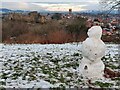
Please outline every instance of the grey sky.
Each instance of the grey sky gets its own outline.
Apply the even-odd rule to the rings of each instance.
[[[2,0],[2,6],[0,8],[16,9],[25,10],[41,10],[45,11],[43,10],[47,11],[45,10],[50,11],[67,11],[70,7],[71,9],[72,7],[73,11],[78,11],[91,10],[98,10],[100,9],[99,0],[65,0],[67,1],[63,0],[18,0],[20,1],[16,0]]]
[[[3,2],[86,2],[84,1],[91,2],[98,2],[100,0],[0,0]]]

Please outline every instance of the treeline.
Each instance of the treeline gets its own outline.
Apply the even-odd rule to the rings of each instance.
[[[86,21],[86,19],[82,18],[79,17],[79,18],[72,19],[56,20],[55,19],[51,20],[48,22],[44,24],[32,23],[23,22],[15,21],[4,21],[3,19],[2,26],[2,42],[5,43],[39,43],[46,44],[55,43],[59,43],[76,42],[83,41],[88,36],[86,35],[87,29],[85,25]]]

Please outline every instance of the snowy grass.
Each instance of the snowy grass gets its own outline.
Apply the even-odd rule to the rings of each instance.
[[[36,44],[26,44],[28,45],[22,44],[15,44],[11,45],[5,44],[7,45],[1,44],[0,47],[0,73],[0,87],[9,88],[14,88],[12,87],[19,88],[57,88],[55,87],[64,88],[71,88],[78,87],[87,88],[90,86],[84,82],[82,77],[78,76],[77,71],[78,65],[79,67],[79,62],[82,58],[81,49],[81,43],[78,44],[78,45],[75,43],[69,43],[67,44],[50,44],[46,45]],[[116,71],[120,70],[119,61],[118,46],[120,45],[116,44],[107,44],[108,50],[107,48],[106,55],[106,56],[102,58],[102,59],[106,65],[108,67]],[[93,85],[95,87],[100,88],[98,87],[111,88],[118,88],[119,84],[120,78],[115,78],[113,79],[108,79],[96,81]]]

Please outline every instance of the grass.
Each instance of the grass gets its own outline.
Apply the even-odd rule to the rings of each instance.
[[[109,88],[113,86],[113,84],[111,83],[106,83],[97,81],[96,80],[95,85],[102,87],[100,88],[108,88],[109,86]]]
[[[24,50],[27,52],[26,54],[22,53],[20,54],[12,55],[11,54],[12,58],[5,59],[2,72],[0,75],[0,79],[1,77],[2,81],[0,81],[1,86],[0,87],[2,87],[6,85],[6,80],[8,79],[15,80],[19,80],[21,77],[21,80],[26,81],[28,82],[26,83],[31,83],[32,81],[37,82],[42,79],[48,82],[56,87],[60,88],[71,87],[81,87],[85,86],[85,83],[83,82],[83,78],[77,75],[76,70],[79,66],[79,60],[83,59],[82,58],[82,54],[77,51],[71,54],[63,54],[53,56],[56,51],[54,50],[50,52],[47,51],[47,52],[43,54],[39,54],[41,53],[37,51],[30,51],[30,47],[28,50],[28,48]],[[114,86],[114,85],[118,86],[118,81],[120,81],[120,78],[117,78],[109,80],[115,83],[107,82],[97,81],[94,83],[94,87],[96,87],[98,86],[102,88],[110,88]],[[120,60],[116,57],[111,57],[111,54],[109,54],[102,58],[103,61],[107,66],[108,67],[112,69],[116,69],[119,70],[119,68],[120,67],[113,65],[117,63],[116,61],[112,61],[111,59]],[[18,49],[21,50],[23,49],[19,47]],[[59,49],[62,50],[64,50],[64,48]],[[58,48],[57,50],[59,51]],[[28,52],[29,50],[29,54]],[[14,57],[16,58],[13,58]],[[58,84],[60,85],[57,85]]]

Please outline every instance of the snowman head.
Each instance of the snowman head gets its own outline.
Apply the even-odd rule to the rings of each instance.
[[[100,39],[102,35],[102,28],[99,26],[92,26],[88,31],[87,33],[89,37],[89,38],[93,38]]]

